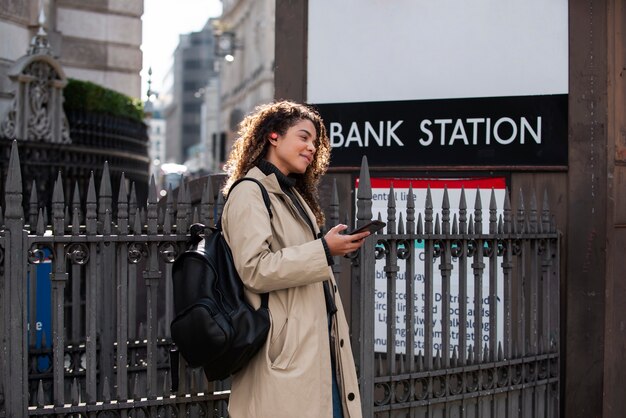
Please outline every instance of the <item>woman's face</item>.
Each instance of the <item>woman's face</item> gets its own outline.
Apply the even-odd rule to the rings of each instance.
[[[313,161],[316,150],[315,143],[317,136],[316,130],[312,122],[307,119],[302,119],[293,125],[282,135],[278,134],[278,138],[275,139],[269,138],[270,146],[266,159],[273,164],[285,175],[294,174],[303,174],[309,165]]]

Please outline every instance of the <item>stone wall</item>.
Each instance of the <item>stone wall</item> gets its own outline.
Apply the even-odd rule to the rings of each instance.
[[[142,40],[142,28],[143,0],[44,0],[44,11],[46,20],[44,26],[54,53],[61,63],[68,77],[91,81],[133,97],[141,97],[141,83],[140,72],[142,65],[142,54],[140,48]],[[10,39],[11,42],[0,42],[0,115],[4,114],[10,102],[13,88],[6,74],[13,63],[27,51],[29,43],[36,31],[39,13],[39,0],[0,0],[0,39]]]

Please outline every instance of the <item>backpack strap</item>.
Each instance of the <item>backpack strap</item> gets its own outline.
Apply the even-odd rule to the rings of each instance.
[[[232,191],[235,186],[244,181],[251,181],[255,183],[260,187],[262,194],[263,200],[271,220],[273,217],[273,213],[271,209],[271,205],[269,195],[266,189],[260,181],[256,179],[248,177],[244,177],[235,181],[231,186],[227,195],[226,200]],[[267,309],[268,309],[268,305],[269,293],[264,293],[260,294],[261,298],[261,307]],[[219,223],[219,227],[221,230],[221,217]]]
[[[234,187],[243,181],[251,181],[255,183],[260,187],[265,205],[269,214],[271,220],[273,215],[271,208],[270,200],[269,195],[266,189],[260,181],[256,179],[248,177],[244,177],[235,181],[231,186],[229,190],[226,200],[227,200]]]

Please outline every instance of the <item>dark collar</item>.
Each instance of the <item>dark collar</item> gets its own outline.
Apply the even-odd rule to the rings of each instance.
[[[285,175],[273,164],[266,160],[263,159],[258,162],[258,167],[264,174],[268,176],[274,173],[282,189],[288,189],[295,186],[296,182],[296,179]]]

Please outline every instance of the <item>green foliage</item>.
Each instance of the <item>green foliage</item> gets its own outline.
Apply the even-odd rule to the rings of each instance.
[[[125,95],[91,82],[72,79],[68,79],[68,83],[63,91],[64,99],[64,107],[65,111],[82,111],[98,113],[104,113],[116,116],[124,117],[139,121],[143,121],[144,117],[143,104],[140,99],[134,99]]]

